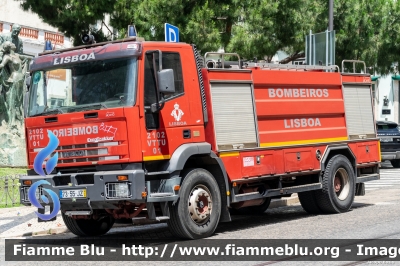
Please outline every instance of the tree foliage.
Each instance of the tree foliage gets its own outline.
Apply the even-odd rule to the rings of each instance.
[[[90,31],[96,35],[97,42],[110,38],[124,38],[128,24],[135,24],[138,34],[148,40],[164,40],[164,23],[168,22],[179,27],[181,41],[195,44],[203,53],[224,47],[226,52],[235,52],[248,59],[256,58],[270,60],[280,49],[290,55],[280,63],[286,63],[294,59],[304,56],[305,38],[311,29],[314,33],[326,31],[328,23],[328,0],[255,0],[249,1],[231,0],[126,0],[23,0],[21,5],[24,10],[30,10],[38,14],[44,21],[57,28],[67,36],[75,39],[74,45],[80,44],[81,33]],[[400,2],[395,0],[334,0],[334,28],[336,32],[336,65],[344,59],[353,59],[362,60],[381,73],[387,73],[393,69],[393,62],[398,62],[400,55],[400,20],[396,19],[400,16]],[[103,35],[100,27],[95,27],[98,21],[105,21],[106,14],[110,15],[110,25],[118,30],[118,36],[113,35],[113,32]]]

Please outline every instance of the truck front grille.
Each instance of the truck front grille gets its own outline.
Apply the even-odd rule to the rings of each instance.
[[[60,164],[82,162],[95,162],[105,160],[117,160],[121,158],[118,155],[110,156],[108,147],[113,146],[117,146],[120,144],[117,142],[104,142],[100,143],[94,143],[82,144],[59,146],[57,150],[59,155],[58,162]],[[34,149],[34,152],[39,152],[43,148]]]

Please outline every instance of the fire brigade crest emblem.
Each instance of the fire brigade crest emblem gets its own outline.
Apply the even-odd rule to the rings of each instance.
[[[180,109],[179,108],[179,104],[176,103],[174,106],[174,110],[172,111],[171,116],[173,116],[176,121],[180,121],[182,117],[184,114],[184,112]]]

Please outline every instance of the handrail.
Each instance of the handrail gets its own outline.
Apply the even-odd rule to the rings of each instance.
[[[353,72],[351,73],[356,73],[355,70],[355,64],[358,63],[362,63],[364,66],[364,73],[366,73],[366,66],[364,61],[358,60],[343,60],[342,63],[342,73],[344,73],[344,64],[345,62],[349,63],[353,63]]]
[[[263,63],[255,63],[249,62],[251,63],[244,62],[243,65],[245,67],[256,67],[274,69],[286,69],[307,70],[327,70],[336,71],[340,72],[339,66],[335,65],[326,66],[314,65],[301,65],[283,64]]]

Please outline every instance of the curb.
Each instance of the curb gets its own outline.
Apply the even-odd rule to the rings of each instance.
[[[66,226],[62,226],[57,228],[53,228],[46,230],[27,232],[20,234],[0,235],[0,239],[10,238],[21,237],[26,237],[45,236],[61,234],[70,232]],[[272,200],[268,209],[276,208],[294,205],[300,202],[299,201],[297,194],[294,194],[297,196],[294,196],[286,198],[276,199]],[[114,224],[113,228],[125,227],[132,226],[131,224]]]
[[[17,237],[27,237],[44,236],[61,234],[70,232],[68,228],[65,226],[59,226],[61,227],[53,228],[46,230],[36,231],[26,232],[22,234],[14,234],[4,235],[0,235],[0,239],[3,239]],[[114,224],[113,228],[117,228],[124,227],[133,226],[130,224]]]
[[[297,194],[296,195],[296,196],[289,197],[287,198],[283,198],[275,200],[272,200],[268,209],[277,208],[281,207],[294,205],[300,202],[299,201]]]

